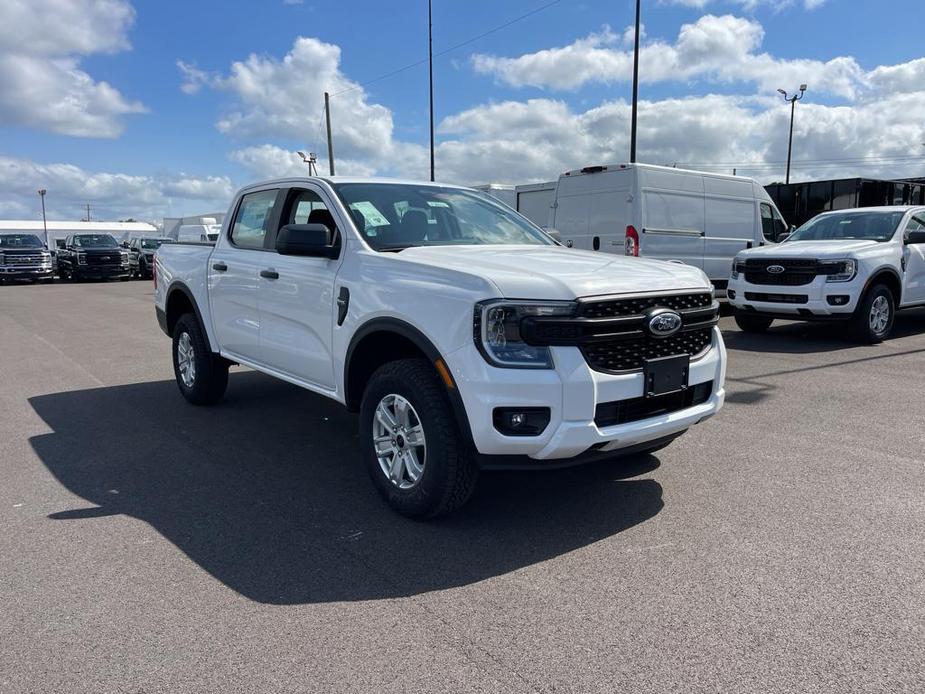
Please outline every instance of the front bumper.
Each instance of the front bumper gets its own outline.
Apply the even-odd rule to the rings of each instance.
[[[727,299],[733,307],[745,312],[798,320],[834,320],[847,319],[851,317],[863,293],[864,283],[860,277],[855,277],[851,282],[826,282],[826,276],[818,276],[809,284],[797,286],[763,285],[749,283],[744,280],[744,275],[740,274],[738,279],[731,279],[728,284]],[[845,303],[835,305],[829,301],[829,297],[845,297]]]
[[[74,277],[89,279],[112,279],[125,277],[129,277],[131,273],[131,269],[128,265],[116,267],[97,267],[86,265],[81,266],[79,265],[73,268],[72,273]]]
[[[643,376],[641,372],[624,374],[607,374],[592,370],[577,347],[552,347],[555,370],[504,369],[489,366],[473,344],[466,346],[446,356],[445,360],[454,377],[468,417],[474,445],[482,456],[525,456],[539,461],[571,458],[596,449],[613,452],[672,437],[715,414],[723,405],[726,352],[719,329],[713,327],[713,347],[702,357],[690,363],[689,385],[713,381],[713,389],[705,403],[615,426],[600,427],[594,422],[598,404],[640,398],[643,394]],[[505,436],[494,428],[493,410],[500,407],[549,407],[551,412],[550,422],[539,436]]]
[[[7,279],[42,279],[52,277],[54,273],[54,269],[51,264],[33,267],[11,266],[0,266],[0,278]]]

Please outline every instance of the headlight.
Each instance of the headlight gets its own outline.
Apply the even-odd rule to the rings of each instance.
[[[78,264],[85,265],[87,262],[86,258],[86,254],[81,252],[78,252],[77,256],[77,260]]]
[[[827,261],[820,261],[819,265],[820,273],[827,275],[826,282],[846,282],[854,279],[857,273],[857,261],[853,259],[843,259],[845,260]]]
[[[739,266],[740,262],[738,258],[735,258],[732,263],[731,271],[730,275],[731,279],[735,280],[739,279],[739,275],[740,271]]]
[[[6,264],[5,263],[5,258],[4,254],[0,253],[0,265]]]
[[[523,340],[521,333],[521,322],[528,317],[571,316],[575,310],[575,304],[571,302],[513,302],[501,300],[479,302],[475,307],[474,324],[474,338],[477,347],[487,362],[497,367],[549,369],[554,368],[549,347],[529,345]]]

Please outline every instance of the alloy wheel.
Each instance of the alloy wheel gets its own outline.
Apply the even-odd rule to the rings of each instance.
[[[375,410],[372,432],[374,449],[381,471],[392,484],[401,489],[409,489],[415,486],[421,478],[426,460],[426,441],[422,423],[416,411],[409,401],[400,395],[390,394],[382,398]]]

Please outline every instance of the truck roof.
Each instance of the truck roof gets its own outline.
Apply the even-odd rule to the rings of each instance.
[[[598,173],[606,171],[640,169],[681,173],[687,173],[715,178],[739,180],[743,179],[754,180],[750,177],[713,172],[702,171],[677,167],[673,167],[638,163],[633,164],[627,163],[618,163],[613,164],[586,166],[580,169],[568,170],[561,175],[566,176],[574,176]]]
[[[466,186],[462,186],[452,183],[382,177],[346,176],[339,175],[335,177],[323,176],[290,177],[267,180],[253,183],[243,187],[241,190],[270,185],[315,182],[324,182],[329,184],[342,183],[356,183],[365,184],[380,183],[436,187],[442,187],[469,188]]]

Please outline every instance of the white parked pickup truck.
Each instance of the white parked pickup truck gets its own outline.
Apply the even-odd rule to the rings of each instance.
[[[850,322],[858,338],[866,343],[877,343],[886,338],[892,329],[896,310],[925,305],[925,207],[896,206],[851,209],[820,214],[795,231],[780,245],[752,249],[739,253],[734,260],[727,295],[734,309],[737,323],[744,331],[763,332],[778,318],[793,320]]]
[[[337,177],[279,180],[246,187],[237,194],[215,246],[165,243],[156,254],[155,299],[158,322],[173,342],[174,369],[181,394],[193,404],[215,404],[225,392],[230,364],[245,365],[336,400],[359,414],[363,459],[377,488],[397,511],[410,516],[435,516],[462,505],[471,494],[480,468],[553,467],[620,453],[655,451],[719,410],[724,400],[725,350],[717,324],[718,306],[705,273],[689,266],[567,249],[516,212],[474,191],[436,184]]]

